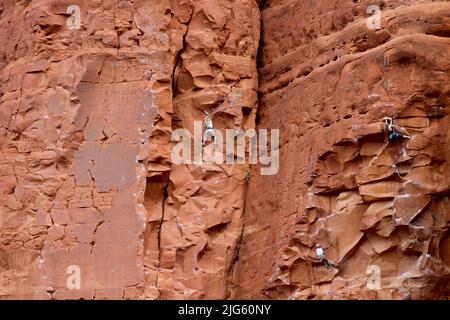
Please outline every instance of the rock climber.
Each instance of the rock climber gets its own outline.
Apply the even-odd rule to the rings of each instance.
[[[330,270],[333,268],[332,266],[326,257],[325,257],[323,248],[319,245],[321,244],[316,244],[316,254],[322,264],[323,263],[326,267],[326,268]]]
[[[389,117],[384,117],[386,118],[383,118],[385,126],[385,130],[387,131],[388,135],[388,142],[391,142],[403,139],[411,139],[411,137],[407,134],[406,130],[393,124],[393,119]]]
[[[213,123],[211,118],[208,112],[204,111],[205,115],[205,119],[204,121],[206,129],[204,133],[204,137],[203,146],[206,142],[206,140],[208,136],[214,136],[214,132]]]
[[[387,131],[388,137],[388,141],[386,142],[386,146],[395,141],[399,141],[403,139],[411,139],[411,138],[408,134],[408,132],[404,128],[396,126],[393,123],[393,119],[389,117],[385,117],[383,118],[384,122],[384,129],[386,133]],[[393,162],[394,162],[392,166],[394,171],[398,176],[401,179],[405,179],[401,174],[396,164],[397,163],[400,156],[401,155],[396,155],[398,156],[392,156],[393,158]],[[401,151],[404,152],[405,150]]]

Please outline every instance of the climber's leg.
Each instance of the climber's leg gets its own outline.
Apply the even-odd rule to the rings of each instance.
[[[332,268],[332,266],[327,259],[324,259],[324,263],[327,269],[331,270]]]
[[[214,129],[210,128],[207,128],[204,133],[203,140],[203,146],[205,146],[208,141],[214,141],[214,138],[215,134]]]
[[[326,268],[330,270],[331,268],[332,270],[332,266],[329,262],[324,256],[321,256],[320,258],[320,262],[324,264],[326,267]]]

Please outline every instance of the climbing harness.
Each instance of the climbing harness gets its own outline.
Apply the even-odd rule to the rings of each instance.
[[[393,132],[390,132],[388,137],[389,141],[393,141],[400,140],[404,137],[403,134],[400,133],[396,131],[391,131]]]

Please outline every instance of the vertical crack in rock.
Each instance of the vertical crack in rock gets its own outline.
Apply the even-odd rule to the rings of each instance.
[[[156,284],[158,284],[158,278],[160,270],[161,262],[161,236],[162,226],[164,219],[164,205],[168,195],[167,192],[167,184],[166,187],[164,190],[164,195],[163,195],[161,220],[160,221],[158,231],[158,268],[156,278]]]
[[[180,40],[180,47],[173,75],[173,102],[174,108],[172,129],[186,129],[193,135],[195,121],[203,125],[206,112],[213,114],[214,127],[220,129],[224,135],[226,128],[253,128],[256,109],[257,76],[255,67],[258,33],[259,12],[255,2],[218,3],[210,1],[196,2],[187,1],[176,3],[172,8],[174,28]],[[244,176],[247,165],[231,165],[204,162],[200,164],[173,164],[170,173],[167,199],[164,204],[164,218],[161,226],[160,263],[157,288],[161,299],[183,298],[187,299],[224,298],[228,295],[227,281],[241,231],[242,223]],[[240,65],[239,71],[234,65]]]
[[[228,275],[226,285],[227,290],[226,299],[233,299],[237,298],[233,296],[234,292],[233,290],[237,287],[235,282],[237,269],[238,262],[239,264],[240,251],[244,236],[244,232],[246,227],[246,216],[248,201],[247,199],[248,195],[248,182],[251,176],[246,176],[247,182],[244,189],[243,201],[243,205],[242,222],[239,236],[236,243],[236,248],[231,262],[229,271],[227,273]],[[247,172],[251,172],[249,167]]]
[[[181,23],[181,25],[184,25],[186,29],[183,33],[182,38],[182,44],[181,48],[177,51],[173,70],[172,77],[172,100],[176,100],[175,99],[177,95],[177,70],[179,70],[180,69],[182,64],[182,60],[180,61],[181,56],[184,51],[186,48],[186,37],[189,31],[189,25],[192,19],[192,17],[194,13],[193,8],[192,9],[190,15],[188,19],[185,23]]]

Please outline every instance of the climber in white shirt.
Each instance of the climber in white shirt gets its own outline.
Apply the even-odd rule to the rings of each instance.
[[[213,123],[211,118],[208,112],[204,111],[205,115],[205,119],[204,121],[206,129],[204,133],[204,137],[203,146],[206,142],[206,140],[208,136],[214,136],[214,132]]]
[[[319,245],[321,244],[316,244],[316,253],[317,257],[321,260],[319,261],[324,264],[327,268],[327,269],[331,270],[332,269],[332,265],[331,265],[326,257],[325,257],[323,248]]]

